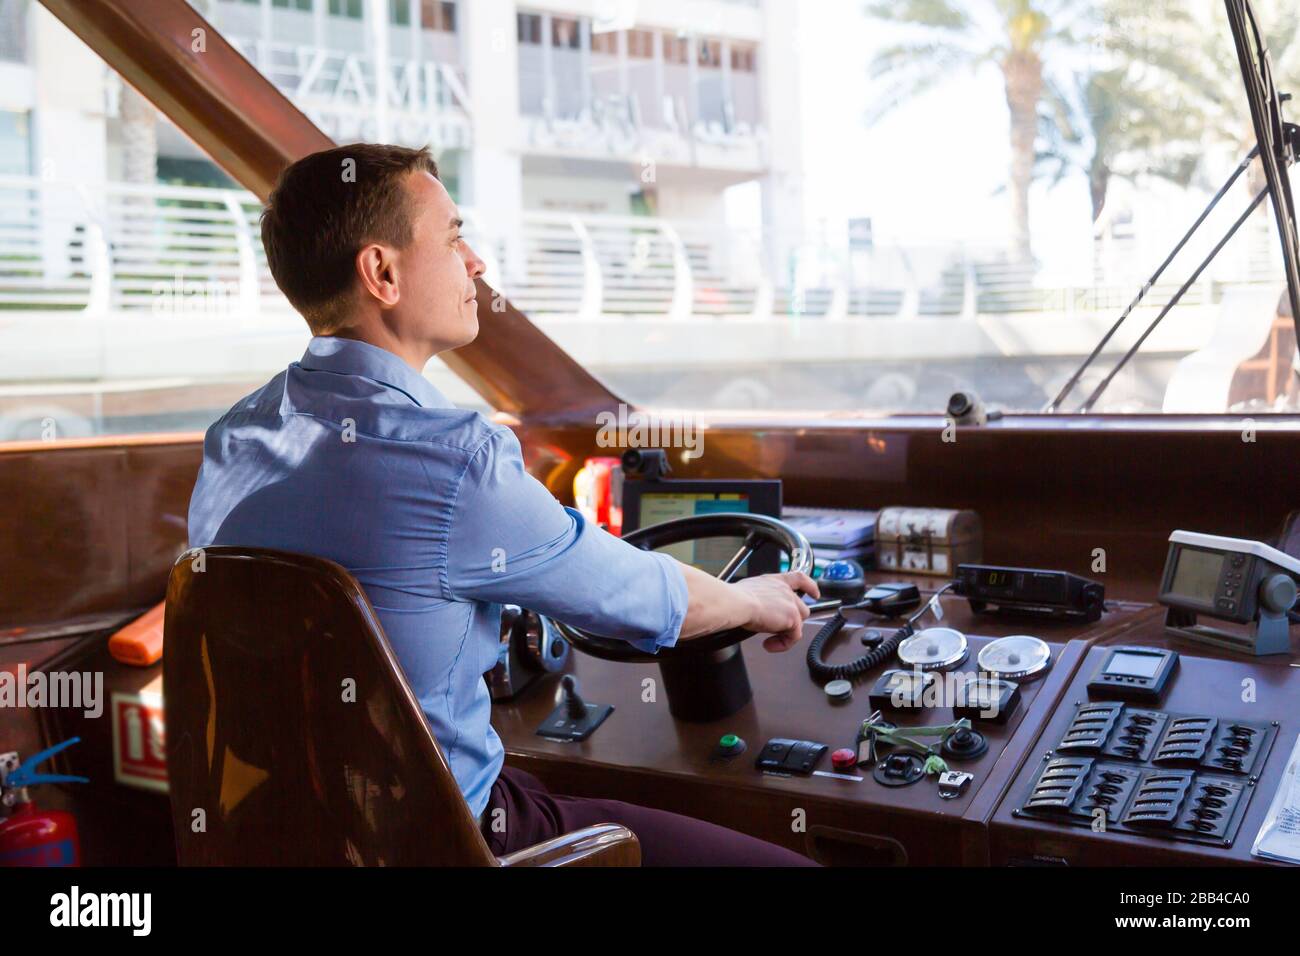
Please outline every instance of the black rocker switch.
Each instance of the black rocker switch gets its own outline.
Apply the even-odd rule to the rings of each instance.
[[[784,769],[797,774],[806,775],[811,774],[818,761],[828,748],[825,744],[809,741],[800,740],[796,741],[784,763]]]
[[[784,768],[786,758],[792,753],[795,741],[781,738],[775,738],[768,741],[756,759],[756,766],[761,770],[781,772]]]
[[[587,703],[579,693],[577,679],[571,675],[564,675],[561,682],[563,699],[537,729],[538,735],[557,740],[574,741],[585,740],[613,711],[613,705]]]
[[[810,741],[773,738],[766,743],[756,760],[756,765],[759,770],[779,773],[805,775],[811,774],[818,761],[827,749],[826,745]]]

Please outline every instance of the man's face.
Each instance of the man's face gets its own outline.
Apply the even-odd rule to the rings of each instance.
[[[455,204],[440,181],[427,172],[421,171],[408,176],[405,183],[413,230],[412,243],[397,252],[400,299],[392,317],[402,328],[403,335],[434,343],[439,351],[458,347],[473,341],[478,332],[475,278],[483,273],[485,264],[460,236],[461,221]]]

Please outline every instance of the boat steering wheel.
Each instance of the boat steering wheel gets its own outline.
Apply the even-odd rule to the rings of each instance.
[[[811,576],[814,562],[813,551],[804,535],[784,522],[768,516],[746,513],[717,513],[676,519],[629,532],[622,540],[646,550],[707,538],[724,537],[743,537],[743,544],[717,576],[719,580],[730,582],[760,546],[770,543],[779,546],[790,558],[790,571],[802,572]],[[725,649],[750,637],[756,632],[737,627],[690,639],[652,654],[640,650],[623,640],[601,636],[583,629],[554,621],[562,636],[576,649],[602,659],[626,662],[652,662],[698,655]]]

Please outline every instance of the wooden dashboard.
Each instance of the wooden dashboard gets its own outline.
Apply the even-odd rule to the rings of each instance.
[[[1165,645],[1163,608],[1137,602],[1110,602],[1101,620],[1092,625],[1027,621],[973,613],[963,599],[944,596],[944,624],[967,633],[972,653],[959,670],[974,671],[977,651],[993,637],[1032,633],[1051,644],[1054,666],[1040,679],[1021,683],[1021,705],[1005,726],[976,722],[990,745],[984,756],[949,766],[975,775],[965,794],[942,800],[933,776],[906,787],[886,787],[874,780],[868,767],[835,776],[825,755],[812,776],[779,775],[757,771],[753,760],[769,738],[809,739],[836,748],[854,746],[858,725],[871,712],[867,691],[885,664],[858,682],[852,700],[834,704],[807,673],[804,643],[787,653],[766,653],[755,639],[742,645],[754,698],[733,716],[705,724],[674,720],[659,689],[657,665],[612,663],[577,654],[570,667],[587,702],[613,704],[616,710],[588,740],[572,744],[539,737],[535,731],[555,705],[558,682],[553,676],[494,706],[493,722],[506,746],[508,763],[540,776],[556,792],[618,798],[697,816],[776,842],[830,864],[867,865],[1149,864],[1262,862],[1248,853],[1300,726],[1300,715],[1286,702],[1300,699],[1300,671],[1279,658],[1264,664],[1202,656],[1202,648],[1173,638],[1182,662],[1162,707],[1175,711],[1216,711],[1226,718],[1278,720],[1278,738],[1259,780],[1237,837],[1230,848],[1172,843],[1159,837],[1096,833],[1056,823],[1018,818],[1015,804],[1038,771],[1042,749],[1060,736],[1107,646],[1116,644]],[[950,707],[891,714],[899,726],[946,723],[954,719]],[[833,643],[830,661],[847,660],[862,652],[854,632],[847,630]],[[736,734],[747,742],[746,753],[726,761],[713,755],[723,734]],[[1258,696],[1253,704],[1240,703],[1240,682],[1248,676],[1258,681]],[[821,626],[816,619],[805,625],[806,640]]]
[[[992,482],[975,494],[952,484],[966,468],[999,468],[992,431],[951,452],[964,466],[955,473],[930,462],[931,437],[904,431],[907,455],[878,498],[970,503],[997,535],[988,552],[1004,562],[1042,563],[1051,541],[1101,541],[1124,576],[1106,575],[1109,609],[1096,624],[1062,624],[973,615],[963,598],[944,596],[945,623],[969,635],[973,656],[987,639],[1014,633],[1034,633],[1053,646],[1054,666],[1043,678],[1023,684],[1021,708],[1007,725],[988,729],[989,752],[961,768],[975,774],[970,788],[956,800],[940,800],[933,779],[889,791],[864,773],[862,782],[831,777],[784,777],[758,773],[752,759],[769,737],[805,738],[836,747],[853,746],[857,725],[869,712],[866,679],[848,703],[832,704],[804,665],[805,644],[785,654],[767,654],[756,639],[742,645],[754,699],[730,718],[701,725],[674,720],[661,693],[646,693],[660,673],[654,664],[616,664],[576,654],[570,666],[587,701],[614,704],[614,713],[588,741],[569,745],[540,738],[534,731],[554,705],[557,680],[547,677],[513,701],[496,704],[493,718],[512,764],[536,773],[557,791],[625,799],[694,815],[758,835],[828,862],[845,864],[1182,863],[1257,862],[1248,851],[1300,726],[1286,702],[1300,699],[1298,658],[1242,659],[1165,636],[1162,607],[1152,604],[1166,527],[1195,526],[1193,499],[1125,497],[1096,471],[1103,492],[1115,492],[1115,506],[1085,515],[1053,509],[1043,497],[1017,533],[1011,506],[997,503]],[[126,668],[107,655],[107,633],[158,599],[168,566],[184,544],[184,512],[198,459],[197,439],[180,437],[136,444],[8,448],[0,457],[0,487],[36,506],[20,513],[17,538],[40,546],[6,552],[0,562],[21,587],[7,590],[9,629],[0,645],[0,667],[103,671],[106,694],[147,701],[160,688],[160,668]],[[1096,666],[1098,648],[1118,643],[1168,645],[1183,654],[1183,665],[1163,707],[1279,720],[1276,739],[1232,847],[1176,845],[1154,837],[1108,834],[1016,816],[1017,802]],[[173,858],[166,793],[115,781],[111,721],[52,711],[39,731],[28,712],[0,714],[7,735],[24,751],[80,733],[83,743],[62,769],[88,774],[93,783],[47,793],[53,805],[73,808],[97,838],[84,851],[89,863],[167,863]],[[1258,496],[1231,498],[1208,525],[1255,534],[1281,515],[1282,489],[1273,483],[1275,502]],[[529,453],[536,472],[558,491],[567,473],[569,434],[550,432],[551,442],[533,436]],[[1169,455],[1133,456],[1134,467],[1151,472],[1169,470],[1185,435],[1176,430],[1153,443]],[[1063,463],[1064,436],[1038,437],[1038,471]],[[744,738],[748,753],[727,763],[709,759],[719,738],[728,732]],[[854,634],[846,631],[829,648],[833,663],[862,653]],[[811,460],[791,450],[791,457],[767,463],[777,473],[795,474]],[[59,500],[78,502],[62,535],[44,518],[61,514]],[[952,711],[940,709],[923,717],[900,717],[899,724],[948,722]],[[1240,702],[1239,682],[1249,676],[1259,688],[1255,703]],[[1116,517],[1145,508],[1143,520],[1121,532]],[[1216,481],[1227,480],[1228,461],[1208,459]],[[808,436],[801,451],[830,444],[830,436]],[[1098,433],[1082,433],[1077,446],[1098,443]],[[1290,432],[1276,435],[1278,446],[1298,444]],[[924,483],[945,474],[951,482],[931,488]],[[1005,447],[1029,436],[1003,433]],[[845,489],[828,485],[837,503]],[[1069,446],[1075,462],[1086,448]],[[564,465],[548,475],[546,461]]]
[[[789,776],[758,772],[753,761],[769,738],[805,739],[826,744],[829,750],[854,746],[858,725],[869,715],[868,690],[884,664],[859,681],[849,702],[832,702],[809,674],[805,661],[806,642],[785,653],[768,653],[753,638],[742,645],[754,698],[732,716],[708,723],[686,723],[670,715],[655,664],[618,664],[575,653],[570,667],[587,702],[613,704],[616,710],[589,739],[574,744],[542,738],[534,732],[554,706],[557,681],[552,677],[525,690],[516,700],[495,704],[492,722],[505,743],[508,763],[540,776],[556,792],[619,798],[690,814],[776,842],[829,863],[870,864],[988,863],[987,824],[997,797],[1012,779],[1093,641],[1128,634],[1151,614],[1149,605],[1112,601],[1102,619],[1093,625],[1027,622],[971,613],[965,600],[944,596],[944,623],[969,635],[970,654],[959,670],[974,672],[979,648],[995,637],[1027,632],[1041,635],[1052,647],[1054,666],[1042,678],[1021,684],[1022,702],[1006,725],[978,724],[990,749],[975,761],[951,762],[952,768],[973,773],[975,778],[959,798],[941,799],[933,777],[896,789],[875,782],[869,768],[838,775]],[[832,642],[827,659],[837,663],[863,653],[854,624],[868,624],[864,612],[854,612],[846,629]],[[900,727],[953,721],[952,708],[939,707],[890,715]],[[736,734],[747,743],[746,753],[731,759],[717,759],[713,753],[723,734]],[[821,626],[821,617],[805,623],[806,640]],[[829,756],[823,756],[816,769],[831,772]]]
[[[1233,655],[1165,633],[1163,607],[1124,633],[1106,635],[1093,642],[1054,713],[1031,744],[1029,754],[989,823],[990,862],[994,864],[1150,865],[1170,866],[1268,863],[1250,852],[1300,732],[1300,659],[1295,652],[1251,659]],[[1163,648],[1179,653],[1179,664],[1163,697],[1156,703],[1136,703],[1131,706],[1173,714],[1213,716],[1221,722],[1236,721],[1274,729],[1274,735],[1249,774],[1235,777],[1245,787],[1245,809],[1230,845],[1174,842],[1160,835],[1149,836],[1074,826],[1032,818],[1021,812],[1026,795],[1071,723],[1077,705],[1102,698],[1088,696],[1087,684],[1100,667],[1110,647],[1117,644]]]

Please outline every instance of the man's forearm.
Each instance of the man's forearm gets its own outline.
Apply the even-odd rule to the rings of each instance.
[[[752,598],[742,589],[723,582],[712,576],[689,565],[679,563],[686,582],[688,594],[688,609],[678,638],[684,640],[744,625],[753,617]]]

